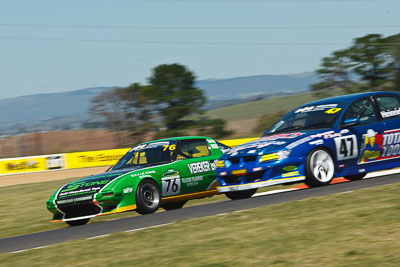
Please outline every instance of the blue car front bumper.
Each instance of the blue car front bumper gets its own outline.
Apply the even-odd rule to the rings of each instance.
[[[304,158],[300,157],[301,158],[288,158],[281,160],[263,163],[259,163],[259,159],[245,162],[242,160],[236,163],[234,159],[225,159],[230,161],[229,165],[230,166],[216,169],[219,185],[217,188],[218,192],[222,193],[236,191],[240,191],[257,188],[281,184],[298,182],[305,180],[304,162]]]

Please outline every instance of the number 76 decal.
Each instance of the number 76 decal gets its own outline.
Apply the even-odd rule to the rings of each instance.
[[[339,137],[334,139],[336,147],[337,155],[337,160],[341,161],[342,160],[352,159],[358,157],[358,150],[357,139],[355,135],[349,135],[347,136]]]

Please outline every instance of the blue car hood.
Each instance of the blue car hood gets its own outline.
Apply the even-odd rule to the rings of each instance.
[[[226,152],[221,158],[222,159],[233,157],[247,156],[264,154],[269,152],[273,152],[285,149],[292,149],[304,143],[323,138],[330,138],[341,135],[332,130],[320,129],[318,130],[311,130],[295,132],[283,133],[275,134],[264,136],[255,140],[238,146]]]

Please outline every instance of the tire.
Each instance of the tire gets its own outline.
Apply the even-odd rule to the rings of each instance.
[[[242,191],[228,192],[224,194],[230,199],[233,200],[235,200],[249,198],[254,194],[256,193],[257,189],[257,188],[255,189],[250,189]]]
[[[306,178],[305,183],[310,187],[315,187],[327,185],[331,182],[335,174],[335,167],[334,162],[330,153],[327,149],[321,148],[316,148],[309,153],[306,160]]]
[[[71,226],[73,227],[87,224],[89,222],[90,218],[88,218],[86,219],[76,220],[72,221],[68,221],[64,222]]]
[[[183,200],[185,201],[181,201],[169,203],[165,203],[161,205],[162,208],[168,211],[169,210],[179,209],[182,208],[187,201],[188,200]]]
[[[148,179],[143,181],[139,184],[139,185],[136,191],[136,203],[137,207],[136,211],[141,214],[148,214],[153,213],[159,209],[161,203],[160,199],[161,197],[160,191],[157,185],[153,180]]]
[[[360,174],[352,175],[348,176],[344,176],[344,178],[351,181],[355,181],[360,180],[365,177],[367,173],[364,173]]]

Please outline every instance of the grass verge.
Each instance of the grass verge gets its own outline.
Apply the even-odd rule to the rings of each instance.
[[[51,262],[55,266],[85,266],[89,265],[102,266],[115,266],[130,265],[149,266],[153,265],[160,266],[172,265],[177,266],[349,266],[395,266],[400,260],[400,201],[399,197],[400,183],[397,184],[314,198],[253,209],[235,213],[177,222],[169,225],[128,233],[118,233],[96,239],[71,241],[49,247],[13,254],[0,254],[0,262],[5,266],[25,265],[38,266]]]
[[[262,114],[271,113],[275,113],[282,110],[287,111],[298,106],[318,99],[318,97],[313,96],[310,92],[305,94],[299,94],[281,97],[271,98],[248,102],[241,104],[225,107],[220,108],[206,112],[206,115],[212,118],[221,118],[227,121],[233,121],[247,119],[259,116]]]

